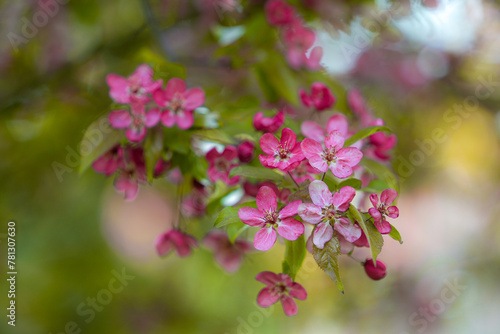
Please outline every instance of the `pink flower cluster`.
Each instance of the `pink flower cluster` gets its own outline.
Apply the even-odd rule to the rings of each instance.
[[[312,48],[316,38],[314,31],[305,27],[303,21],[297,14],[292,6],[281,0],[271,0],[266,3],[266,16],[269,24],[280,28],[286,50],[286,56],[289,63],[293,68],[297,69],[303,67],[314,70],[319,68],[323,52],[322,48],[318,46]]]
[[[156,126],[160,121],[166,127],[172,127],[176,124],[180,129],[187,129],[193,126],[194,122],[193,111],[203,105],[205,99],[203,90],[196,88],[186,89],[186,83],[180,78],[171,78],[164,89],[162,89],[163,80],[153,81],[153,70],[147,65],[142,64],[138,67],[133,74],[127,78],[114,74],[109,74],[106,79],[110,90],[110,97],[117,103],[128,105],[128,109],[113,110],[109,115],[109,121],[112,127],[119,129],[126,129],[126,137],[132,142],[141,142],[146,135],[146,129]]]

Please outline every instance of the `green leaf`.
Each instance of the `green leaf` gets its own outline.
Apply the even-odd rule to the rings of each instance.
[[[373,192],[373,193],[377,192],[381,192],[386,189],[388,189],[390,188],[388,184],[384,180],[376,179],[370,182],[368,186],[362,189],[361,190],[361,191],[368,192]]]
[[[235,243],[234,242],[239,235],[250,227],[251,226],[247,225],[240,221],[239,223],[232,224],[227,227],[227,233],[231,243]]]
[[[360,189],[362,185],[362,181],[358,179],[354,178],[349,178],[339,183],[337,187],[335,188],[340,189],[345,186],[350,186],[354,188],[355,189]]]
[[[361,165],[363,165],[380,179],[386,182],[389,187],[396,190],[399,194],[399,183],[394,173],[387,167],[373,160],[364,157],[361,161]]]
[[[358,210],[353,204],[350,204],[349,211],[355,221],[359,224],[366,236],[369,244],[372,256],[373,261],[375,262],[378,255],[381,251],[383,244],[383,238],[380,233],[370,221],[365,219],[364,215],[360,212]]]
[[[291,277],[292,280],[295,280],[295,277],[301,267],[306,254],[306,248],[305,241],[303,233],[297,240],[293,241],[285,240],[286,249],[285,254],[285,258],[283,262],[283,272]]]
[[[94,161],[120,142],[121,139],[124,138],[124,134],[123,130],[118,130],[111,127],[107,116],[104,116],[91,123],[84,134],[80,147],[80,152],[81,158],[79,170],[80,174],[84,172],[92,163]]]
[[[221,124],[219,118],[219,114],[212,112],[208,109],[204,107],[200,107],[195,110],[194,114],[194,118],[193,129],[199,128],[206,129],[214,129],[219,128]]]
[[[344,294],[344,288],[341,279],[339,271],[338,258],[341,253],[340,249],[340,245],[336,234],[334,234],[331,240],[326,243],[325,244],[323,249],[319,249],[313,243],[313,256],[316,261],[318,265],[325,273],[329,275],[331,279],[335,282],[339,290]]]
[[[344,146],[345,147],[346,147],[350,146],[358,141],[363,139],[377,132],[383,131],[387,132],[391,132],[393,131],[389,128],[385,126],[370,126],[363,129],[356,133],[345,141]]]
[[[250,201],[252,202],[247,202],[240,205],[236,207],[226,207],[222,210],[220,212],[213,225],[217,228],[223,227],[224,226],[241,222],[241,221],[238,215],[238,210],[243,207],[251,207],[256,208],[256,201]]]
[[[388,235],[392,238],[397,241],[401,244],[403,244],[403,241],[401,236],[398,230],[391,224],[391,231]]]
[[[230,45],[242,37],[245,33],[245,26],[238,26],[226,27],[218,25],[212,28],[212,32],[218,40],[219,45],[224,46]]]
[[[151,129],[145,141],[144,146],[144,152],[145,160],[148,182],[152,182],[154,175],[154,169],[156,165],[162,154],[164,145],[163,138],[163,129],[159,127],[154,127],[156,128]]]
[[[231,170],[229,175],[231,176],[237,175],[256,179],[265,180],[269,180],[277,182],[282,182],[284,178],[283,174],[275,170],[262,167],[257,167],[245,165],[241,165],[243,166],[238,166],[232,169]]]

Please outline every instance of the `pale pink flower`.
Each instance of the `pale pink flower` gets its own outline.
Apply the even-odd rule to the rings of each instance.
[[[327,120],[326,129],[317,123],[313,121],[304,121],[301,125],[301,131],[303,135],[307,138],[309,138],[321,143],[323,142],[328,134],[334,131],[338,131],[341,135],[347,138],[349,134],[348,127],[348,121],[346,117],[342,114],[335,114]]]
[[[280,0],[271,0],[266,3],[265,8],[267,20],[270,25],[277,26],[285,26],[295,21],[295,15],[294,8],[286,3]]]
[[[354,88],[349,91],[347,96],[347,100],[350,108],[356,116],[360,119],[363,126],[367,126],[374,120],[367,106],[363,97],[358,89]]]
[[[262,136],[259,141],[261,148],[265,155],[260,155],[259,160],[264,167],[271,168],[277,168],[283,171],[287,171],[296,167],[300,161],[304,160],[304,155],[301,148],[300,142],[297,142],[295,133],[290,128],[284,128],[281,133],[281,140],[279,141],[272,134],[267,133]]]
[[[238,156],[238,150],[233,146],[227,145],[223,152],[219,153],[215,147],[210,150],[206,155],[206,160],[208,161],[209,165],[207,172],[208,177],[211,182],[215,182],[218,180],[223,180],[226,184],[231,185],[236,184],[239,180],[239,176],[234,176],[229,179],[229,173],[236,165],[235,160]]]
[[[379,205],[379,198],[377,194],[370,194],[370,200],[373,206],[373,207],[368,210],[369,214],[373,217],[375,226],[381,234],[386,234],[390,233],[392,228],[390,224],[385,219],[386,216],[393,218],[398,218],[399,214],[399,211],[397,207],[391,205],[398,195],[397,191],[393,189],[387,189],[382,192]]]
[[[172,229],[158,236],[155,243],[157,254],[162,257],[168,256],[174,249],[179,257],[185,257],[190,255],[193,248],[199,246],[196,240],[193,236],[176,229]]]
[[[272,117],[264,117],[263,112],[259,112],[255,114],[253,121],[253,125],[256,130],[267,133],[274,133],[279,130],[279,129],[284,123],[285,118],[285,114],[283,110],[281,110]]]
[[[320,171],[315,168],[311,166],[307,160],[302,160],[296,168],[291,171],[291,173],[296,182],[300,184],[301,183],[307,180],[314,181],[315,179],[316,178],[312,175],[314,174],[318,174],[322,172]]]
[[[220,231],[213,231],[208,233],[206,237],[203,240],[203,244],[214,251],[214,256],[216,261],[222,268],[231,273],[237,271],[241,265],[245,254],[253,250],[253,246],[248,241],[236,239],[232,244],[226,232]]]
[[[359,149],[352,147],[343,148],[345,139],[339,131],[333,131],[325,138],[324,147],[321,144],[314,140],[307,138],[302,141],[301,147],[304,154],[312,166],[322,172],[326,172],[329,168],[335,176],[342,179],[350,176],[353,172],[352,168],[359,163],[363,155]]]
[[[185,197],[182,201],[182,207],[184,214],[188,217],[201,217],[206,214],[206,211],[208,192],[205,186],[197,181],[193,179],[193,188],[190,194]]]
[[[274,304],[279,300],[281,303],[284,311],[287,316],[292,316],[298,313],[298,308],[296,303],[293,298],[301,300],[307,299],[307,292],[299,283],[293,282],[291,278],[287,275],[282,273],[278,274],[269,271],[265,271],[260,273],[256,276],[256,280],[265,284],[267,286],[258,293],[257,302],[260,307],[268,307]]]
[[[133,102],[137,102],[143,104],[149,102],[150,100],[149,94],[162,86],[162,80],[154,81],[153,78],[153,70],[148,65],[142,64],[137,67],[137,68],[131,76],[127,78],[114,74],[107,75],[106,80],[107,83],[110,88],[110,97],[116,102],[126,104]]]
[[[286,54],[288,61],[292,67],[297,69],[304,66],[310,69],[315,69],[319,68],[323,52],[322,48],[318,46],[313,48],[310,52],[309,58],[306,56],[306,52],[313,46],[315,39],[315,35],[314,31],[304,27],[300,20],[296,20],[286,28],[284,34],[284,39],[287,50]]]
[[[355,189],[349,186],[342,187],[340,190],[332,195],[327,185],[323,181],[315,180],[309,186],[309,191],[311,199],[313,203],[303,203],[298,208],[298,214],[304,221],[317,225],[313,233],[313,241],[317,248],[323,249],[325,243],[329,241],[333,236],[334,230],[338,232],[349,242],[355,242],[361,235],[361,230],[359,226],[352,223],[345,216],[345,211],[347,211],[351,202],[355,195]]]
[[[167,84],[165,90],[158,89],[154,92],[153,97],[158,106],[165,108],[161,116],[161,122],[167,127],[173,127],[176,123],[180,129],[189,129],[194,123],[193,110],[203,105],[205,98],[204,91],[199,88],[186,89],[186,84],[182,79],[176,78],[171,78]]]
[[[311,86],[311,94],[307,94],[303,89],[299,90],[299,94],[302,102],[306,107],[314,108],[318,111],[323,111],[332,108],[336,101],[335,97],[330,90],[324,83],[318,82],[314,82]]]
[[[277,196],[272,188],[264,186],[259,189],[256,200],[257,204],[257,208],[245,207],[239,209],[238,214],[243,223],[253,226],[262,228],[256,234],[254,240],[254,245],[256,249],[263,251],[267,251],[273,246],[277,238],[277,233],[287,240],[296,240],[304,231],[304,227],[301,222],[291,217],[297,215],[297,208],[301,203],[300,199],[292,202],[279,211],[277,208]]]
[[[137,148],[130,148],[124,149],[123,158],[123,162],[120,167],[120,172],[114,181],[114,186],[117,191],[125,195],[125,200],[130,201],[134,200],[138,194],[139,184],[147,182],[143,149],[139,147]]]
[[[386,275],[386,266],[382,261],[376,260],[376,267],[372,259],[367,259],[363,264],[367,276],[373,280],[379,280],[385,277]]]
[[[109,121],[112,127],[118,129],[126,129],[126,137],[133,142],[139,142],[143,140],[146,135],[146,128],[150,128],[159,123],[161,112],[158,108],[148,110],[146,113],[144,110],[144,105],[134,103],[132,106],[132,111],[130,112],[126,110],[114,110],[109,115]]]

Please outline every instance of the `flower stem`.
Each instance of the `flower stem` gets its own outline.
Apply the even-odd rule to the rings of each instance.
[[[363,265],[364,261],[359,260],[352,256],[352,250],[351,252],[347,254],[350,258],[359,263]]]
[[[324,172],[323,177],[322,175],[321,181],[323,181],[325,177],[327,172]]]
[[[294,178],[290,172],[291,171],[287,171],[288,174],[291,178],[295,184],[298,188],[298,190],[300,190],[300,186],[299,185]]]

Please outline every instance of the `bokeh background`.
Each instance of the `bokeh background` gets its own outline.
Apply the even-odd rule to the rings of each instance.
[[[376,115],[383,118],[399,137],[392,164],[401,181],[400,216],[395,223],[404,238],[403,246],[388,238],[380,258],[388,265],[388,276],[378,283],[367,279],[359,265],[347,258],[341,264],[346,294],[340,294],[328,276],[316,267],[310,253],[298,277],[310,296],[299,304],[299,315],[287,319],[279,305],[269,309],[257,308],[255,298],[262,286],[253,277],[262,270],[280,271],[284,246],[276,246],[269,252],[251,254],[237,273],[229,275],[216,265],[209,250],[201,248],[188,258],[159,259],[154,252],[154,238],[167,227],[172,216],[174,198],[165,184],[142,188],[136,201],[127,204],[113,190],[112,181],[90,171],[78,175],[78,146],[88,125],[109,111],[110,101],[104,76],[111,72],[127,76],[140,63],[149,63],[161,78],[185,73],[191,86],[202,86],[208,95],[207,106],[235,102],[242,91],[256,95],[265,106],[265,96],[255,88],[256,79],[248,68],[256,55],[251,45],[269,48],[269,31],[262,13],[263,1],[198,0],[60,1],[44,25],[30,30],[43,1],[3,1],[0,13],[0,249],[2,273],[6,267],[6,233],[8,220],[17,222],[17,326],[12,329],[2,315],[0,333],[72,333],[108,333],[500,333],[500,297],[499,150],[500,116],[500,6],[497,1],[463,0],[400,1],[398,12],[390,12],[390,1],[337,1],[317,0],[291,1],[317,31],[318,41],[325,51],[322,63],[336,85],[331,87],[342,105],[347,88],[359,87]],[[133,277],[91,320],[77,311],[78,306],[97,296],[113,278],[115,270]],[[2,274],[0,291],[2,309],[7,308],[7,286]],[[62,174],[54,169],[54,162],[67,166]],[[244,32],[232,30],[228,37],[227,27],[244,26]]]

